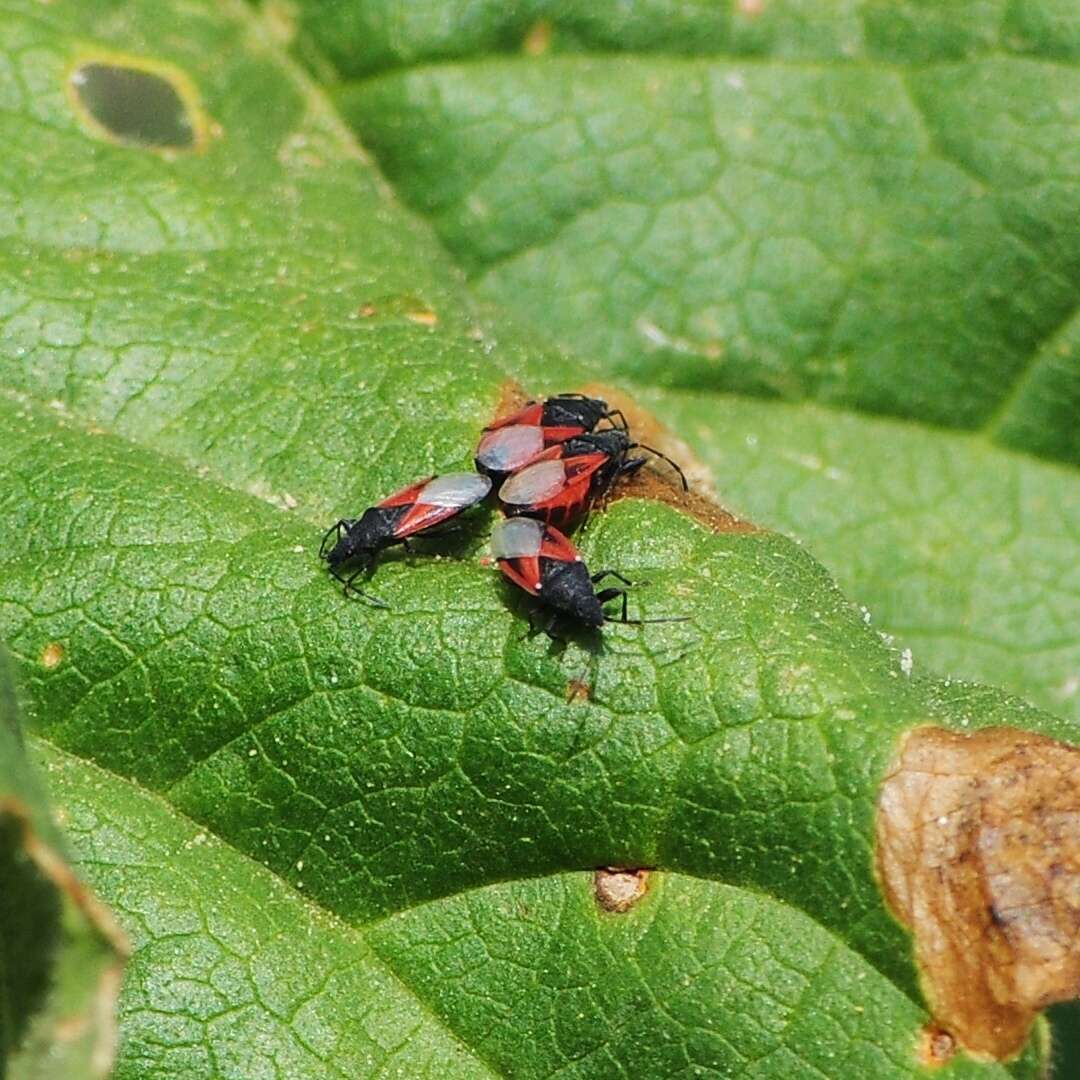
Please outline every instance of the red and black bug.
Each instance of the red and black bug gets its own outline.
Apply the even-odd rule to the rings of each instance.
[[[632,449],[642,449],[666,461],[679,473],[684,490],[689,490],[686,478],[677,464],[661,452],[631,440],[628,434],[619,428],[578,436],[543,451],[531,462],[506,480],[499,489],[498,497],[504,513],[510,516],[529,516],[560,525],[571,523],[587,511],[596,500],[606,497],[620,477],[631,475],[647,463],[647,457],[630,457]]]
[[[610,408],[604,400],[577,394],[566,393],[541,401],[532,401],[516,413],[500,419],[485,428],[476,452],[475,463],[477,471],[489,476],[497,483],[524,466],[545,449],[591,431],[603,420],[608,420],[617,429],[627,431],[627,424],[621,410]]]
[[[458,473],[427,478],[401,490],[375,506],[366,509],[359,519],[340,519],[324,535],[319,556],[325,560],[332,575],[343,583],[347,595],[350,590],[378,606],[388,606],[382,601],[365,593],[354,584],[355,578],[372,568],[379,552],[386,548],[400,544],[408,549],[410,537],[427,533],[485,498],[493,485],[488,477],[470,473]],[[340,572],[342,565],[358,561],[359,567],[346,578]]]
[[[610,587],[597,591],[595,586],[606,577],[614,577],[627,586],[633,583],[614,570],[605,570],[590,574],[573,543],[553,526],[532,518],[519,517],[506,519],[497,524],[491,537],[491,550],[503,575],[514,584],[536,598],[551,611],[543,629],[550,635],[555,621],[564,616],[586,628],[597,629],[607,622],[634,624],[687,621],[684,617],[645,619],[629,619],[627,613],[627,589],[619,587]],[[620,617],[614,618],[604,613],[603,604],[621,597],[622,609]]]

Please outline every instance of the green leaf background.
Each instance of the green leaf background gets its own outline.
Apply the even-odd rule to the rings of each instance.
[[[583,8],[313,4],[257,12],[238,3],[1,2],[0,122],[6,134],[0,190],[0,631],[21,664],[31,745],[85,873],[135,941],[121,1005],[120,1077],[611,1075],[910,1076],[925,1015],[905,934],[885,911],[872,872],[872,801],[899,734],[919,722],[967,728],[1005,722],[1076,740],[1077,366],[1070,353],[1076,250],[1074,15],[1051,5],[766,5],[761,12],[646,4],[616,24]],[[689,614],[689,624],[607,630],[603,653],[522,638],[523,607],[478,560],[486,521],[464,547],[430,559],[386,559],[375,577],[389,613],[347,602],[323,576],[314,554],[324,526],[426,473],[468,466],[479,423],[494,412],[506,377],[540,393],[600,377],[632,386],[696,448],[727,505],[804,541],[875,620],[870,625],[801,546],[776,533],[717,535],[662,504],[626,499],[595,519],[580,540],[587,559],[649,582],[633,595],[643,614]],[[75,112],[65,87],[79,62],[128,56],[193,84],[205,112],[206,150],[170,155],[108,142]],[[648,895],[625,916],[597,911],[591,867],[656,865]],[[941,1075],[1037,1076],[1046,1052],[1040,1034],[1008,1067],[956,1058]],[[1005,684],[1045,710],[1002,693],[921,676],[923,668]],[[916,650],[912,678],[874,627]],[[585,674],[591,698],[567,701],[567,683]],[[549,33],[552,56],[519,55]],[[389,188],[341,118],[377,156]]]

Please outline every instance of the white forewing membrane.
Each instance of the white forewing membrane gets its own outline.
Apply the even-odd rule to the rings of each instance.
[[[465,508],[483,499],[491,489],[492,483],[488,477],[474,473],[455,473],[436,477],[423,488],[417,497],[417,503],[448,508]]]
[[[478,448],[477,461],[482,466],[496,472],[508,472],[520,467],[544,449],[544,437],[542,428],[531,425],[513,425],[490,432],[484,436]]]
[[[501,521],[493,530],[490,545],[493,556],[497,559],[516,559],[536,556],[540,550],[544,534],[544,526],[542,522],[528,518],[512,518]]]
[[[500,488],[499,497],[502,502],[518,505],[530,505],[556,496],[565,484],[565,467],[561,460],[540,461],[527,467],[509,478]]]

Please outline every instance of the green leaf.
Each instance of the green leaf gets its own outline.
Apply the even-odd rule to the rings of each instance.
[[[1080,19],[1071,3],[837,4],[811,14],[799,3],[687,5],[468,4],[425,9],[400,23],[380,4],[346,6],[304,3],[305,53],[327,56],[346,81],[337,94],[348,116],[404,196],[428,216],[478,288],[564,341],[603,372],[695,390],[651,398],[656,408],[703,455],[723,499],[740,513],[806,540],[885,631],[941,672],[999,683],[1067,716],[1080,717],[1080,606],[1073,569],[1080,561],[1080,479],[989,444],[1080,462],[1080,321],[1076,316],[1078,183],[1072,147],[1080,108]],[[846,411],[701,397],[702,386],[764,397],[813,398]],[[850,409],[901,414],[920,423],[906,427],[858,416]],[[569,55],[558,61],[522,57],[540,47]],[[955,437],[921,424],[974,429]]]
[[[721,500],[757,521],[799,536],[826,562],[848,594],[864,602],[875,625],[895,636],[897,648],[911,648],[916,664],[941,672],[1009,687],[1044,708],[1080,720],[1080,576],[1080,479],[1075,470],[995,447],[967,434],[936,432],[916,425],[858,416],[811,405],[785,405],[721,397],[707,402],[678,393],[656,399],[657,411],[699,449],[717,482]]]
[[[840,63],[828,48],[820,62],[574,55],[538,60],[473,58],[467,63],[417,67],[349,83],[338,94],[346,113],[405,199],[425,212],[480,289],[617,375],[650,383],[817,400],[984,432],[997,441],[1080,464],[1080,366],[1075,362],[1080,193],[1074,154],[1080,120],[1080,72],[1056,58],[1053,41],[1015,36],[994,5],[968,3],[937,19],[944,42],[906,36],[889,12],[906,4],[882,4],[868,22],[866,44]],[[933,361],[908,378],[914,357]]]
[[[7,655],[0,650],[0,1072],[17,1080],[62,1076],[74,1079],[101,1077],[109,1071],[115,1040],[115,1024],[112,1015],[126,943],[109,915],[75,877],[65,861],[65,845],[51,816],[38,777],[28,765],[18,720],[14,687]]]
[[[335,92],[347,115],[404,197],[425,213],[479,289],[572,348],[594,372],[677,388],[649,400],[708,464],[721,500],[752,519],[804,539],[881,627],[939,672],[999,683],[1062,715],[1080,717],[1080,607],[1074,569],[1080,559],[1080,479],[1074,469],[1038,465],[1029,453],[1080,463],[1080,321],[1077,317],[1080,191],[1072,148],[1080,109],[1080,21],[1072,4],[836,4],[812,19],[798,3],[689,5],[672,19],[647,2],[614,11],[591,5],[454,5],[397,27],[378,5],[331,13],[315,2],[305,4],[304,30],[347,78]],[[538,18],[550,21],[552,58],[522,56],[521,43]],[[906,425],[874,419],[865,413],[899,413]]]
[[[136,949],[121,1000],[120,1077],[306,1075],[610,1075],[647,1058],[660,1070],[726,1070],[760,1058],[783,1074],[916,1076],[919,1032],[927,1021],[905,933],[886,911],[872,866],[873,813],[880,782],[903,732],[926,722],[959,729],[1012,723],[1069,739],[1076,727],[1001,694],[911,677],[808,553],[774,533],[717,534],[661,502],[627,498],[596,517],[579,539],[590,565],[619,567],[634,581],[634,613],[688,615],[689,623],[606,628],[603,648],[523,637],[525,606],[476,557],[487,520],[440,558],[385,558],[374,577],[387,612],[344,599],[315,557],[325,525],[424,474],[467,465],[480,423],[494,412],[507,374],[538,390],[570,386],[581,369],[481,316],[446,256],[386,190],[317,90],[281,56],[265,25],[240,4],[184,4],[34,3],[6,3],[5,181],[13,209],[0,259],[0,624],[27,680],[29,725],[88,878],[117,909]],[[621,916],[602,911],[591,897],[594,867],[656,867],[647,897]],[[953,1075],[1036,1076],[1047,1051],[1040,1033],[1009,1067],[954,1059]],[[124,111],[124,92],[147,83],[165,116]]]

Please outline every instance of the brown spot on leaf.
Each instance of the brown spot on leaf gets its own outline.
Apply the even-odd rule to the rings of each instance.
[[[919,1064],[928,1068],[938,1068],[948,1063],[955,1054],[956,1046],[955,1040],[951,1034],[936,1024],[930,1023],[921,1030],[918,1056]]]
[[[491,419],[493,421],[520,411],[530,399],[516,381],[509,379],[501,383],[499,402],[495,414]]]
[[[59,642],[50,642],[43,649],[39,659],[42,666],[49,670],[55,669],[63,660],[65,653],[63,645]]]
[[[542,18],[533,24],[525,34],[522,44],[523,53],[530,56],[539,56],[548,52],[551,44],[553,27],[550,20]]]
[[[936,1021],[972,1056],[1001,1060],[1019,1052],[1038,1009],[1080,995],[1080,749],[1040,735],[1000,727],[965,734],[928,726],[908,733],[882,786],[876,815],[877,867],[887,900],[895,915],[913,931],[916,958],[928,1002]]]
[[[591,687],[587,682],[580,678],[572,678],[567,682],[566,691],[566,701],[569,703],[577,701],[587,701],[591,694]]]
[[[624,913],[634,906],[646,893],[651,870],[647,868],[630,869],[613,867],[597,869],[594,876],[594,890],[597,903],[603,910],[613,913]]]

